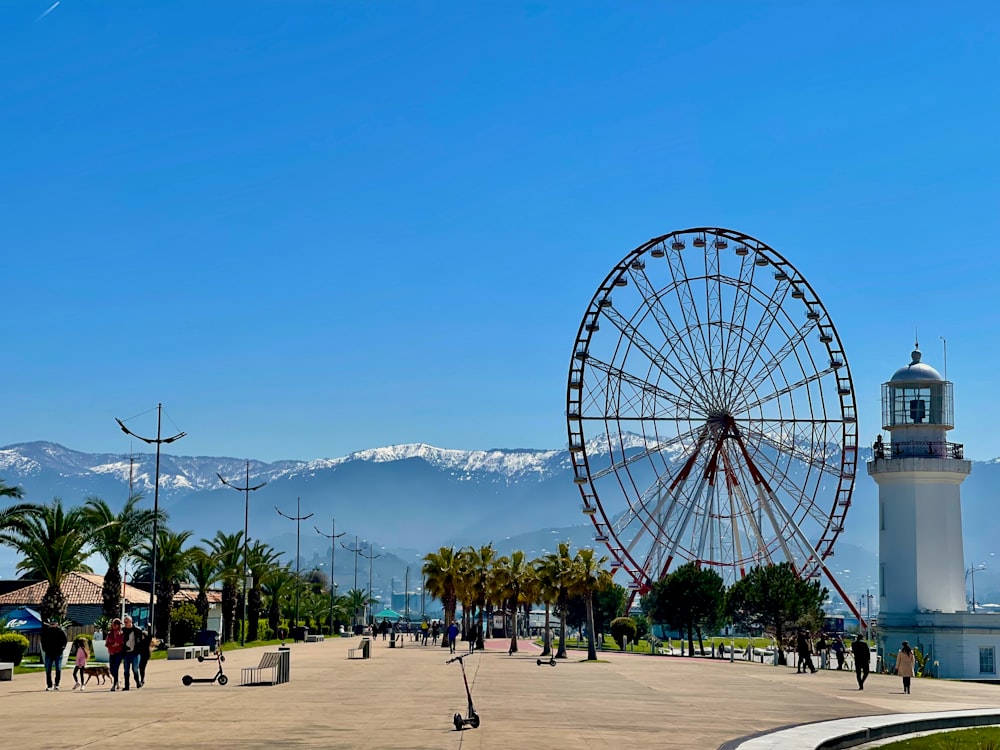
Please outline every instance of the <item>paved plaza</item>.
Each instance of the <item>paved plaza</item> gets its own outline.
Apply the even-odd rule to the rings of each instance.
[[[377,638],[370,660],[347,660],[347,649],[358,644],[358,637],[291,644],[291,682],[277,686],[240,687],[240,668],[257,664],[265,648],[228,652],[225,667],[230,685],[181,685],[182,675],[212,676],[215,664],[192,661],[153,661],[144,689],[113,693],[92,683],[84,694],[72,690],[71,671],[64,671],[61,692],[44,692],[44,674],[16,674],[12,682],[0,682],[0,732],[4,747],[73,749],[108,746],[154,748],[414,748],[503,748],[715,749],[734,739],[788,725],[859,716],[968,709],[993,709],[1000,704],[1000,686],[915,679],[911,696],[902,694],[899,678],[872,674],[864,691],[857,691],[853,673],[822,671],[816,674],[796,674],[795,669],[750,663],[600,652],[601,663],[580,662],[586,653],[574,652],[555,667],[536,665],[537,648],[527,642],[519,654],[508,656],[505,641],[489,641],[489,649],[466,660],[475,705],[483,726],[457,733],[451,724],[453,713],[465,711],[466,699],[458,664],[445,665],[449,650],[409,642],[400,650]]]

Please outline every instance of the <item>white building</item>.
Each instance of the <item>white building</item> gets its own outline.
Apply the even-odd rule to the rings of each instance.
[[[915,350],[910,364],[899,369],[882,388],[882,425],[891,437],[889,443],[877,438],[868,472],[879,486],[879,587],[880,601],[878,647],[890,669],[902,639],[930,658],[931,674],[952,679],[997,680],[996,650],[1000,642],[1000,616],[968,613],[966,604],[961,516],[960,486],[971,470],[971,462],[964,459],[963,445],[947,442],[947,432],[954,427],[952,383],[945,380],[934,368],[921,362],[921,352]]]

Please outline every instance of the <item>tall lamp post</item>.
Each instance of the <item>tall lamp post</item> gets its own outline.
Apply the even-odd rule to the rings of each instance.
[[[149,625],[151,637],[155,636],[155,605],[158,529],[159,510],[158,505],[158,499],[161,445],[172,443],[184,437],[186,432],[180,432],[168,438],[161,437],[162,413],[162,403],[158,403],[157,410],[157,431],[156,438],[149,438],[141,436],[131,431],[121,419],[114,418],[123,432],[147,444],[156,446],[156,454],[154,482],[154,509],[152,533],[151,556],[150,620]]]
[[[313,517],[313,513],[303,516],[301,515],[300,502],[300,498],[297,498],[297,507],[296,516],[290,516],[284,513],[275,505],[275,510],[283,517],[296,522],[296,587],[295,610],[295,628],[299,627],[300,579],[300,531],[301,521]]]
[[[972,612],[976,613],[976,601],[974,577],[975,572],[988,569],[985,563],[980,563],[969,568],[966,572],[967,577],[971,576],[972,598]]]
[[[353,548],[346,546],[341,541],[341,546],[355,555],[354,572],[354,582],[353,591],[357,591],[358,560],[358,556],[364,548],[359,546],[357,535],[356,537],[355,544]],[[356,608],[353,614],[353,625],[358,625],[358,613]]]
[[[368,600],[370,604],[374,601],[372,589],[372,578],[373,560],[381,556],[376,554],[365,555],[364,552],[360,555],[370,560],[369,569],[369,579]],[[367,603],[366,605],[366,621],[367,619]],[[371,546],[369,543],[369,548],[371,551]]]
[[[331,557],[330,580],[330,635],[333,635],[334,603],[335,603],[335,584],[334,580],[335,576],[334,572],[336,540],[340,537],[344,535],[345,531],[338,534],[335,531],[335,518],[333,518],[331,534],[327,535],[317,527],[314,527],[318,534],[331,540]]]
[[[245,486],[240,487],[228,481],[219,472],[217,475],[221,482],[226,486],[245,493],[245,518],[243,540],[243,606],[240,641],[241,646],[245,645],[247,625],[248,551],[248,523],[249,493],[265,486],[267,481],[254,486],[249,485],[249,475],[250,461],[246,460],[246,475]]]

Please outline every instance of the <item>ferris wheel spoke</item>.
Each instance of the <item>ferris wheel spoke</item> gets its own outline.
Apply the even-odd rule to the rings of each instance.
[[[721,325],[722,313],[722,281],[719,269],[719,251],[714,240],[707,242],[704,254],[706,275],[706,315],[708,330],[708,358],[710,369],[708,375],[713,385],[713,393],[718,392],[720,375],[724,380],[724,372],[725,352],[723,346],[723,333]],[[717,371],[721,368],[722,372],[717,377]]]
[[[817,321],[808,319],[805,323],[801,326],[788,338],[771,359],[764,363],[758,372],[748,380],[746,387],[752,392],[777,370],[788,356],[793,353],[804,340],[806,336],[817,328]]]
[[[617,462],[613,462],[611,465],[592,474],[592,482],[600,479],[609,474],[614,473],[644,459],[649,458],[679,443],[683,444],[688,440],[696,437],[698,433],[702,431],[704,427],[699,427],[674,437],[663,443],[656,443],[637,453],[631,455]]]
[[[679,251],[668,251],[666,255],[672,276],[674,280],[674,291],[677,298],[686,329],[693,332],[691,344],[695,354],[694,359],[701,373],[710,373],[712,368],[708,342],[702,329],[699,315],[690,286],[690,280],[687,275],[683,258]]]
[[[699,382],[692,375],[681,370],[661,354],[653,344],[612,306],[607,306],[601,309],[605,317],[666,377],[681,391],[689,391],[700,394]]]
[[[585,361],[587,365],[604,374],[608,377],[598,382],[609,384],[615,382],[631,387],[637,392],[653,398],[654,409],[658,401],[663,403],[665,411],[669,414],[687,413],[696,412],[697,408],[695,404],[683,398],[622,369],[592,356],[588,356]],[[597,394],[604,393],[606,401],[610,399],[607,387]],[[588,395],[591,395],[593,388],[588,388]]]
[[[837,368],[829,367],[823,370],[814,372],[806,377],[746,404],[741,404],[738,413],[745,413],[759,408],[776,399],[807,387],[811,384],[820,381],[825,377],[832,374],[836,374]]]
[[[722,366],[725,370],[729,368],[733,345],[733,338],[735,333],[737,344],[734,361],[740,360],[741,337],[745,327],[755,267],[753,260],[754,254],[747,253],[742,259],[738,278],[729,280],[729,284],[734,287],[733,306],[729,321],[726,325],[726,336]]]
[[[803,516],[808,515],[822,528],[826,527],[830,520],[828,515],[817,507],[812,497],[805,492],[800,485],[795,482],[784,472],[767,456],[763,454],[758,454],[758,460],[770,467],[772,471],[771,478],[777,482],[778,487],[783,491],[795,502],[797,507],[803,509]]]
[[[747,434],[776,451],[787,455],[836,478],[840,478],[842,474],[841,467],[827,463],[825,454],[826,450],[824,445],[821,454],[816,451],[806,451],[793,444],[777,440],[766,434],[749,428]]]
[[[686,356],[680,359],[682,363],[693,362],[697,364],[694,370],[698,371],[696,355],[683,332],[677,328],[672,317],[664,305],[661,297],[648,277],[644,267],[630,271],[633,281],[643,297],[643,304],[652,316],[664,338],[667,351],[677,351],[678,346],[685,350]],[[691,373],[684,372],[685,381],[691,381]]]
[[[788,285],[778,285],[773,290],[763,308],[763,312],[749,338],[751,342],[766,342],[772,328],[777,321],[788,291]],[[745,348],[741,346],[739,350],[739,357],[732,368],[734,372],[741,373],[746,372],[750,363],[764,350],[763,346],[749,345]],[[730,388],[727,394],[730,400],[734,399],[739,380],[735,377],[730,383]]]

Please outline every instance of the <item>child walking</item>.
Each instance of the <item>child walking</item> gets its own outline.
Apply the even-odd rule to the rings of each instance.
[[[75,651],[75,664],[73,673],[74,683],[74,690],[79,689],[83,692],[84,688],[85,669],[89,656],[89,651],[87,639],[79,637],[74,640],[73,647]]]

